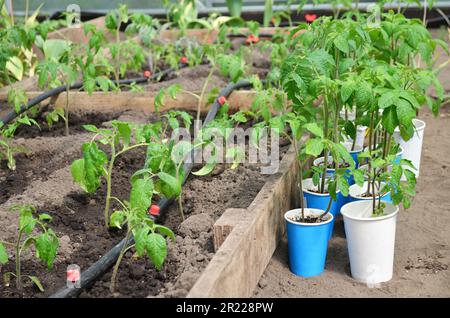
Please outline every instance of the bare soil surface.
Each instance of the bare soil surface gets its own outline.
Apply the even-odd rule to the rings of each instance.
[[[65,285],[66,269],[69,264],[78,264],[84,271],[124,237],[123,231],[106,231],[103,222],[103,211],[106,188],[104,182],[96,194],[87,195],[71,180],[70,163],[81,156],[81,144],[90,140],[92,133],[80,131],[68,137],[64,136],[62,128],[42,136],[34,136],[35,131],[23,131],[21,138],[17,138],[16,144],[28,149],[26,154],[17,155],[17,169],[14,173],[2,168],[0,176],[1,189],[0,202],[0,240],[11,240],[15,238],[17,229],[17,215],[8,210],[11,205],[28,203],[36,206],[39,212],[44,212],[53,216],[52,227],[61,239],[61,246],[53,271],[49,271],[28,253],[24,253],[23,274],[37,275],[47,290],[41,294],[32,284],[25,281],[25,288],[21,291],[16,290],[13,282],[9,288],[0,283],[0,297],[46,297]],[[117,292],[119,297],[170,297],[185,296],[213,255],[212,225],[227,208],[247,208],[264,184],[267,176],[261,175],[259,166],[245,164],[232,171],[227,165],[218,166],[211,176],[199,178],[190,176],[183,190],[183,203],[186,220],[181,223],[178,207],[174,203],[161,223],[173,229],[176,234],[176,243],[170,243],[168,256],[162,272],[157,272],[149,260],[136,258],[129,252],[122,263],[118,278]],[[144,165],[145,149],[136,149],[121,157],[116,163],[116,168],[113,174],[112,192],[115,196],[126,199],[130,189],[129,177]],[[105,128],[113,118],[142,122],[143,114],[136,112],[126,112],[118,114],[98,115],[89,114],[90,121]],[[109,272],[84,293],[80,297],[110,297],[109,286],[111,273]],[[0,272],[13,271],[13,262],[0,268]],[[74,121],[73,130],[85,123]]]
[[[447,203],[450,191],[450,107],[442,109],[439,118],[434,118],[430,111],[424,110],[419,117],[427,123],[424,136],[422,158],[416,196],[410,210],[401,210],[398,217],[393,280],[382,284],[379,288],[370,288],[353,280],[350,274],[350,268],[342,216],[336,220],[333,237],[329,244],[325,271],[320,276],[306,279],[296,276],[289,271],[287,242],[284,238],[275,252],[254,293],[254,297],[404,297],[450,297],[450,207]]]

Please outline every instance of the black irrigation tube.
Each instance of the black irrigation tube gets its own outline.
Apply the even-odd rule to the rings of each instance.
[[[245,38],[249,36],[246,34],[228,34],[227,36],[230,38]],[[258,36],[260,38],[272,38],[274,35],[275,34],[265,33],[259,33]]]
[[[107,271],[116,261],[119,256],[124,244],[133,244],[133,237],[127,243],[124,239],[110,250],[97,261],[81,274],[80,288],[62,288],[49,297],[52,298],[68,298],[77,297],[85,288],[89,287]],[[244,80],[237,83],[231,83],[221,90],[219,96],[227,97],[235,90],[248,87],[252,85],[249,81]],[[203,127],[209,123],[215,118],[218,111],[221,106],[216,99],[208,112],[203,124]],[[168,200],[164,198],[159,203],[160,209],[160,213],[157,217],[153,217],[154,220],[160,217],[163,213],[167,211],[170,205],[173,201],[173,199]],[[183,184],[185,183],[194,165],[193,159],[189,162],[185,163],[183,167],[185,173],[185,177]],[[193,150],[191,154],[191,158],[195,158],[198,150]]]
[[[12,110],[3,117],[0,120],[5,125],[9,123],[13,120],[18,116],[28,110],[32,107],[55,95],[57,95],[66,91],[66,85],[62,85],[55,88],[49,90],[33,98],[28,101],[27,105],[22,105],[19,111]],[[117,81],[113,81],[117,84],[122,85],[128,85],[134,83],[141,83],[148,82],[152,80],[157,80],[164,77],[176,70],[173,68],[169,68],[160,72],[156,73],[149,77],[142,77],[131,79],[126,79]],[[83,82],[78,82],[70,86],[70,90],[79,89],[83,87]],[[182,68],[188,66],[185,64],[180,64],[178,68]]]

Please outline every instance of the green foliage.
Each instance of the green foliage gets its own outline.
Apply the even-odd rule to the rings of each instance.
[[[18,221],[19,225],[17,239],[13,242],[8,242],[0,241],[0,264],[7,264],[9,260],[9,256],[7,247],[11,247],[15,254],[16,272],[14,273],[10,272],[4,273],[4,277],[5,281],[9,281],[10,276],[16,277],[16,287],[20,290],[22,286],[21,261],[22,254],[33,247],[35,252],[36,257],[47,265],[48,269],[52,269],[54,261],[56,257],[59,246],[59,240],[54,231],[46,223],[51,221],[52,217],[45,213],[35,216],[36,210],[32,205],[15,205],[11,209],[19,214]],[[27,276],[43,293],[44,289],[37,276]]]

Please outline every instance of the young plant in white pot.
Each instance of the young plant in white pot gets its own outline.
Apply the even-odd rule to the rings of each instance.
[[[367,61],[367,67],[361,71],[361,77],[368,85],[372,98],[366,109],[369,135],[367,151],[360,154],[360,158],[368,158],[367,181],[358,177],[357,184],[350,189],[350,195],[357,200],[344,205],[341,210],[344,220],[352,276],[359,281],[371,284],[384,282],[392,279],[395,244],[396,218],[399,210],[398,206],[401,202],[405,209],[410,207],[412,198],[415,194],[416,179],[411,161],[403,159],[399,162],[396,158],[396,151],[393,140],[393,132],[398,127],[405,139],[409,139],[414,134],[413,121],[420,104],[425,100],[425,96],[408,84],[417,73],[416,69],[372,59]]]
[[[444,99],[444,90],[436,75],[450,62],[448,61],[441,65],[436,65],[435,51],[438,46],[442,47],[448,55],[448,44],[441,40],[433,38],[420,19],[408,19],[401,14],[390,11],[382,15],[382,20],[379,27],[372,28],[368,30],[373,43],[370,54],[378,60],[405,68],[410,74],[403,82],[405,90],[412,89],[422,97],[416,99],[418,103],[415,107],[417,115],[421,106],[425,104],[432,110],[433,114],[437,116],[440,106]],[[412,126],[407,126],[408,131],[401,122],[393,134],[395,141],[400,144],[403,149],[402,158],[410,160],[416,168],[415,173],[417,178],[419,175],[420,163],[425,125],[424,121],[414,118]],[[384,103],[398,104],[402,98],[408,100],[406,95],[400,96],[395,93],[384,96]],[[432,98],[428,93],[432,87],[437,98]]]

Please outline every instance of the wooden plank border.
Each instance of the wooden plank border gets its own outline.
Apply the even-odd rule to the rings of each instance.
[[[154,101],[155,97],[158,92],[133,92],[129,91],[111,92],[95,92],[91,95],[85,92],[75,91],[69,91],[69,109],[72,111],[85,111],[89,110],[102,111],[109,111],[111,112],[123,110],[139,110],[147,114],[155,112]],[[162,111],[173,109],[197,110],[198,104],[198,99],[186,92],[179,92],[176,99],[172,99],[168,97],[165,100],[165,106],[158,109]],[[255,98],[256,92],[248,90],[242,90],[238,91],[234,91],[227,99],[231,109],[248,109]],[[54,107],[59,108],[65,107],[66,103],[66,92],[54,97]],[[42,92],[27,92],[28,98],[32,98],[42,94]],[[201,106],[201,112],[208,111],[208,106],[205,99]],[[0,100],[5,100],[7,97],[7,92],[0,92]],[[200,91],[195,93],[200,96]]]
[[[185,37],[196,41],[202,44],[209,44],[214,42],[217,38],[219,31],[216,29],[211,30],[205,29],[187,29],[184,35]],[[160,40],[170,41],[174,41],[181,37],[181,31],[176,29],[174,30],[164,30],[160,32]],[[272,35],[279,31],[284,32],[290,32],[290,28],[261,27],[263,28],[259,28],[259,34],[270,34]],[[240,34],[249,35],[251,31],[247,28],[238,28],[236,34]]]
[[[279,171],[270,177],[248,208],[246,212],[242,214],[242,218],[225,240],[210,262],[190,291],[187,297],[194,298],[217,297],[221,298],[240,297],[251,297],[259,280],[271,258],[285,230],[283,215],[288,210],[299,206],[299,193],[297,183],[298,167],[294,150],[292,146],[281,161]]]

